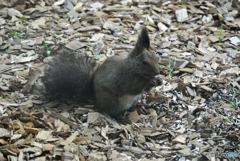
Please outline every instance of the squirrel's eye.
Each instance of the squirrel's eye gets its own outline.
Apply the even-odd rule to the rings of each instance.
[[[143,65],[147,65],[148,63],[145,61],[143,61]]]

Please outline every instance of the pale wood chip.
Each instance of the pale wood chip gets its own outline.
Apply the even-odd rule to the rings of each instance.
[[[77,132],[76,130],[71,136],[67,138],[64,142],[60,143],[62,145],[67,145],[71,143],[73,143],[71,142],[75,140],[75,139],[79,134],[78,130]]]
[[[140,116],[137,111],[132,112],[129,116],[128,115],[129,120],[133,122],[138,122],[136,121],[140,120],[141,117]]]
[[[70,42],[65,46],[68,48],[72,50],[76,50],[85,46],[86,44],[83,43],[77,40],[74,40]]]
[[[0,137],[10,137],[11,131],[3,128],[0,128]]]
[[[186,141],[187,137],[187,135],[182,134],[182,135],[175,136],[177,137],[173,139],[172,143],[177,143],[186,144],[187,139]]]
[[[88,123],[92,123],[96,121],[99,117],[99,113],[98,112],[94,112],[92,113],[88,113],[88,117],[87,121]]]
[[[44,140],[48,139],[51,135],[51,133],[54,131],[40,131],[36,137],[37,139]]]

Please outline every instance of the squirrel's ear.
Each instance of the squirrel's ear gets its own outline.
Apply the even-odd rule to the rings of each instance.
[[[148,34],[146,27],[144,27],[138,37],[137,43],[136,43],[135,47],[130,54],[131,57],[134,57],[140,54],[141,54],[144,49],[149,49],[150,47],[150,42]]]

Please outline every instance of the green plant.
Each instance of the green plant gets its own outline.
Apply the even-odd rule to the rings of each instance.
[[[15,32],[16,33],[10,33],[10,35],[17,37],[21,39],[22,39],[22,37],[19,33]]]
[[[229,118],[226,116],[224,116],[224,121],[229,121]]]
[[[124,44],[125,43],[125,39],[122,37],[121,36],[121,40]]]
[[[20,22],[26,19],[26,17],[23,17],[14,21],[13,22],[13,23]]]
[[[152,87],[152,91],[155,92],[156,92],[156,87]]]
[[[99,60],[101,56],[100,55],[96,55],[95,58],[97,60]]]
[[[28,33],[21,33],[23,34],[19,33],[15,32],[16,33],[8,33],[11,35],[19,38],[20,39],[24,39],[22,38],[28,35]]]
[[[231,103],[234,108],[237,108],[237,106],[234,102],[227,99],[223,97],[222,97],[224,100],[230,103]]]
[[[68,17],[71,18],[72,16],[72,14],[71,13],[67,13]]]
[[[60,39],[67,40],[67,39],[58,35],[51,35],[54,37],[58,39]]]
[[[192,16],[195,12],[192,13],[188,16],[188,18]]]
[[[234,89],[234,86],[233,89],[234,93],[232,98],[233,99],[229,100],[224,97],[222,97],[223,99],[231,104],[232,104],[233,107],[236,108],[238,107],[238,101],[236,97],[236,93]]]
[[[176,64],[176,59],[174,62],[173,66],[171,68],[171,57],[169,55],[169,63],[168,68],[169,74],[169,78],[172,79],[172,73],[174,68]]]
[[[223,23],[221,21],[221,28],[219,38],[219,44],[221,42],[223,31]]]
[[[171,111],[173,114],[175,106],[173,104],[171,107]]]
[[[46,54],[48,55],[46,56],[50,56],[51,52],[52,51],[48,50],[48,45],[51,45],[49,43],[45,43],[44,45],[47,50]]]
[[[49,44],[49,43],[45,43],[44,45],[47,49]]]
[[[181,7],[182,9],[184,5],[182,1],[181,3]]]
[[[50,56],[51,51],[49,50],[47,50],[46,54],[47,52],[47,56]]]
[[[22,33],[24,34],[20,34],[25,37],[26,36],[30,33]]]
[[[3,53],[7,54],[9,51],[8,49],[5,49]]]
[[[165,65],[160,64],[157,66],[161,67],[165,67]]]

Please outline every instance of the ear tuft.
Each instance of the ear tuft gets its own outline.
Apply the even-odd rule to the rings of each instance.
[[[141,32],[138,37],[137,43],[136,43],[135,47],[130,54],[131,57],[134,57],[142,53],[144,49],[149,49],[150,47],[150,42],[148,34],[146,27],[143,27],[143,28]]]
[[[137,45],[139,44],[140,47],[140,44],[142,48],[143,47],[147,49],[151,48],[150,47],[150,42],[148,34],[146,27],[143,27],[143,28],[138,38]]]

